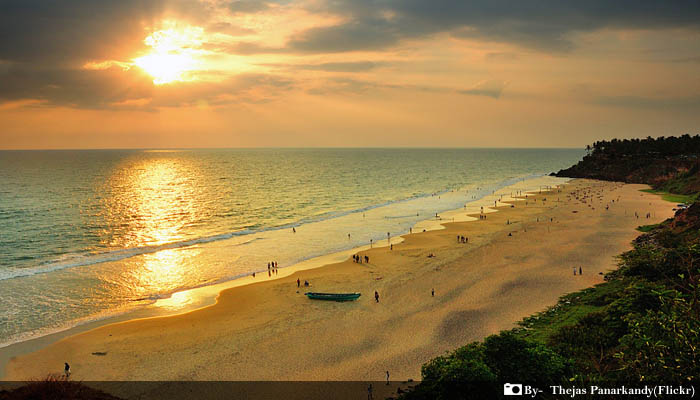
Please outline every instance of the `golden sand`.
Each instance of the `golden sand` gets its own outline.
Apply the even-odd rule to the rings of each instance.
[[[402,243],[387,247],[361,250],[359,254],[370,256],[370,264],[358,264],[348,260],[314,269],[301,269],[281,278],[228,289],[220,293],[215,305],[180,315],[137,320],[108,325],[64,339],[32,353],[13,358],[6,367],[4,380],[36,379],[62,371],[64,360],[71,363],[75,380],[383,380],[388,369],[392,380],[420,379],[420,368],[425,361],[467,343],[515,326],[520,319],[554,304],[561,295],[600,283],[604,279],[600,273],[615,268],[615,256],[630,248],[630,243],[637,235],[636,226],[659,222],[673,215],[672,205],[651,194],[639,192],[645,185],[627,185],[587,180],[573,180],[558,192],[528,196],[528,202],[499,203],[499,212],[487,214],[487,218],[446,224],[444,229],[405,235]],[[304,291],[341,292],[362,292],[359,301],[343,303],[308,300]],[[585,204],[570,195],[575,192],[590,191]],[[465,211],[455,210],[450,218],[467,220]],[[311,288],[297,288],[296,279],[309,280]],[[457,234],[469,237],[469,244],[456,243]],[[583,267],[583,276],[573,275],[573,268]],[[380,303],[374,302],[374,290],[380,293]],[[643,218],[649,211],[653,218]]]

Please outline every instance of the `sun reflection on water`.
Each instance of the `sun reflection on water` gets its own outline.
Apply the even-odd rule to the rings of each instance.
[[[126,166],[113,176],[108,189],[114,195],[107,198],[104,209],[110,226],[121,234],[112,236],[106,244],[111,247],[128,247],[155,246],[182,240],[187,237],[182,233],[187,226],[196,220],[200,211],[196,208],[195,193],[195,172],[193,167],[175,158],[155,158],[142,160]]]
[[[184,158],[167,156],[135,158],[124,164],[109,181],[106,191],[112,195],[105,196],[104,215],[112,231],[103,238],[106,247],[133,249],[137,252],[144,247],[154,247],[155,252],[147,252],[129,262],[127,270],[122,271],[122,289],[131,294],[126,297],[140,299],[148,299],[155,294],[162,295],[192,285],[197,279],[197,271],[189,271],[189,259],[199,252],[193,248],[178,248],[176,243],[193,237],[187,233],[204,212],[197,186],[198,169]],[[170,301],[172,307],[180,307],[189,301],[182,295],[177,295]],[[177,247],[166,246],[172,243]]]

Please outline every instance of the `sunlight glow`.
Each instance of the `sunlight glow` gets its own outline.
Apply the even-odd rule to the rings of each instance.
[[[177,22],[169,21],[164,23],[166,28],[155,32],[144,39],[144,43],[152,49],[150,53],[134,59],[132,62],[154,78],[153,82],[157,85],[195,80],[190,72],[201,68],[202,63],[200,58],[204,51],[200,49],[203,39],[204,32],[202,28],[188,26],[183,28],[178,27]]]

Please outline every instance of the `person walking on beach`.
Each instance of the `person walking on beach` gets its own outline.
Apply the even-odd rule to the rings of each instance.
[[[580,265],[579,270],[579,275],[582,275],[582,268]]]
[[[369,263],[369,258],[366,254],[364,257],[365,259],[365,263]]]
[[[368,394],[367,399],[369,400],[373,400],[373,388],[371,383],[370,383],[367,389]]]
[[[66,361],[64,364],[64,372],[67,379],[69,377],[71,373],[71,369],[69,364]]]
[[[576,276],[576,269],[574,266],[573,271],[573,275]]]
[[[435,291],[433,287],[431,291],[431,296],[434,297]]]
[[[296,233],[296,230],[293,226],[293,233]]]
[[[388,370],[386,372],[386,385],[389,385],[389,382],[390,374]]]
[[[378,302],[379,304],[379,295],[378,291],[375,291],[374,296],[377,304]]]
[[[297,282],[297,286],[299,289],[300,285],[300,280],[298,277]]]

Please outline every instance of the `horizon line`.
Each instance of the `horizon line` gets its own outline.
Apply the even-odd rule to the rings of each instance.
[[[366,149],[370,150],[391,149],[433,149],[437,150],[478,149],[548,149],[585,150],[585,145],[580,147],[513,147],[477,146],[473,147],[459,146],[447,147],[449,146],[326,146],[263,146],[237,147],[106,147],[84,148],[14,148],[0,149],[0,151],[98,151],[121,150],[147,151],[150,150],[180,151],[187,150],[273,150],[302,150],[319,149],[317,150],[334,149],[338,150],[345,149]]]

